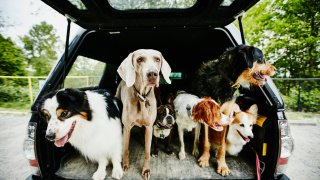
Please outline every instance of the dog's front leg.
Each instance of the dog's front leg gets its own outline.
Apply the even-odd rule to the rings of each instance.
[[[198,157],[199,153],[198,144],[199,146],[199,139],[200,135],[201,125],[199,122],[195,129],[194,142],[192,154],[193,156]]]
[[[146,126],[145,131],[145,151],[144,164],[142,172],[142,175],[144,178],[146,180],[150,179],[151,172],[150,171],[150,153],[152,138],[152,132],[153,128],[150,124],[150,126]]]
[[[204,125],[204,129],[203,144],[203,152],[201,156],[198,160],[200,166],[203,167],[209,166],[210,152],[211,143],[209,141],[209,132],[208,125]]]
[[[112,177],[116,179],[121,179],[123,175],[123,170],[121,166],[121,156],[113,155],[112,160],[111,159],[113,167],[112,172]]]
[[[166,144],[165,151],[167,154],[172,154],[173,152],[171,144],[172,138],[172,133],[173,135],[172,129],[166,140]]]
[[[99,160],[98,163],[98,167],[95,173],[93,174],[92,179],[95,180],[101,180],[105,179],[106,173],[107,175],[106,171],[106,167],[108,164],[108,162],[106,158],[103,158]]]
[[[180,147],[179,158],[181,160],[185,159],[185,147],[183,134],[184,136],[183,128],[178,127],[178,131],[180,143]]]
[[[152,141],[153,148],[152,155],[153,157],[157,157],[158,155],[158,150],[159,152],[158,147],[158,141],[157,137],[153,136]]]
[[[224,132],[221,144],[221,146],[219,146],[217,153],[217,172],[223,176],[225,176],[229,175],[230,171],[226,163],[225,157],[226,153],[226,142],[225,144],[226,131],[224,127]]]
[[[123,171],[126,172],[128,171],[129,167],[129,149],[130,135],[131,131],[130,133],[132,127],[130,126],[128,127],[124,126],[123,133]]]

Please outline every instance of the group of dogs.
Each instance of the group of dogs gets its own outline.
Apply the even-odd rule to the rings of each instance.
[[[226,177],[230,172],[225,160],[225,154],[237,155],[245,144],[253,137],[252,127],[258,117],[258,107],[255,103],[248,110],[241,110],[235,101],[235,91],[240,86],[247,88],[251,86],[263,86],[269,76],[275,75],[275,68],[264,60],[261,50],[252,46],[242,45],[225,50],[219,59],[206,62],[198,70],[195,76],[192,92],[179,91],[169,98],[167,104],[160,105],[157,100],[160,77],[160,71],[164,80],[169,84],[171,83],[170,77],[171,69],[168,63],[159,51],[150,49],[139,49],[129,54],[120,65],[117,71],[122,80],[118,86],[115,96],[103,90],[92,90],[82,91],[70,88],[59,90],[49,93],[43,97],[38,106],[39,114],[47,121],[46,139],[53,142],[58,147],[62,147],[68,142],[84,156],[91,161],[98,163],[98,167],[92,177],[94,179],[104,179],[106,175],[106,167],[111,161],[112,165],[112,178],[121,179],[123,175],[129,168],[129,148],[131,129],[135,126],[144,127],[145,131],[144,140],[144,162],[142,170],[143,179],[149,179],[151,174],[150,167],[150,156],[158,154],[157,139],[170,138],[172,126],[177,125],[180,143],[179,160],[185,159],[184,132],[194,130],[194,144],[192,154],[197,157],[200,153],[198,149],[200,132],[203,132],[203,152],[198,160],[200,167],[209,166],[210,151],[212,147],[216,147],[217,172]],[[172,153],[171,147],[166,145],[166,153]],[[154,149],[151,153],[152,140],[154,144]]]

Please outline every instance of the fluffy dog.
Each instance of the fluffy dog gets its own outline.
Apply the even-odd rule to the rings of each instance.
[[[156,50],[148,49],[139,49],[129,54],[119,66],[117,71],[122,79],[117,89],[116,96],[123,102],[122,121],[124,126],[123,139],[124,143],[123,160],[123,167],[124,171],[127,171],[129,167],[129,151],[130,133],[133,126],[145,126],[145,150],[144,163],[142,171],[142,176],[146,179],[150,179],[150,155],[153,125],[157,114],[157,105],[154,88],[159,86],[160,72],[162,72],[163,77],[168,84],[172,83],[169,77],[171,73],[171,68],[160,52]]]
[[[203,64],[198,70],[195,76],[193,84],[193,93],[200,97],[207,96],[212,97],[222,104],[227,101],[232,99],[234,93],[238,87],[249,88],[252,86],[263,86],[267,80],[266,76],[273,76],[276,70],[275,67],[265,61],[261,50],[257,48],[251,46],[243,45],[239,45],[239,46],[227,49],[219,58],[218,60],[209,61]]]
[[[62,147],[68,142],[84,156],[91,161],[98,163],[98,168],[91,178],[96,179],[104,179],[106,175],[106,171],[105,169],[110,160],[113,166],[112,175],[113,178],[119,179],[123,176],[123,171],[121,166],[122,146],[122,128],[120,119],[121,107],[118,101],[103,91],[96,92],[92,91],[80,91],[76,89],[66,89],[51,93],[50,93],[43,98],[38,108],[39,112],[47,121],[46,139],[54,142],[55,146]]]
[[[252,46],[244,45],[240,45],[229,49],[228,49],[216,60],[209,61],[201,65],[194,77],[192,92],[199,96],[208,96],[212,97],[222,104],[225,103],[233,98],[238,88],[240,87],[248,89],[252,86],[263,86],[267,80],[266,76],[273,76],[276,71],[275,67],[265,61],[261,50]],[[210,148],[212,143],[218,145],[217,158],[217,172],[224,176],[228,175],[230,171],[225,161],[226,145],[226,127],[223,131],[217,132],[205,126],[204,137],[203,142],[204,140],[203,155],[198,159],[200,167],[209,166]],[[230,113],[223,113],[229,117]],[[223,105],[221,107],[225,107],[228,105]],[[225,109],[227,108],[220,108]]]
[[[168,155],[172,153],[171,140],[172,131],[171,131],[175,123],[175,115],[174,110],[171,104],[167,104],[163,105],[160,105],[157,109],[157,117],[153,127],[153,140],[152,138],[153,144],[153,150],[152,155],[157,157],[158,153],[158,139],[165,139],[166,141],[165,147],[165,151]]]
[[[244,145],[250,141],[249,137],[250,138],[253,138],[253,131],[252,133],[253,124],[255,124],[258,116],[258,106],[255,104],[251,105],[249,109],[245,111],[241,111],[239,107],[235,102],[234,105],[234,119],[230,125],[228,130],[227,137],[226,146],[226,150],[229,155],[237,156],[238,154],[242,149]]]
[[[179,158],[180,160],[185,159],[185,146],[183,137],[184,135],[184,130],[190,131],[195,129],[194,144],[192,154],[197,157],[199,154],[198,146],[201,127],[201,123],[206,124],[217,131],[223,131],[223,124],[228,124],[228,118],[224,115],[220,113],[220,108],[219,104],[212,99],[208,97],[200,98],[194,95],[186,93],[180,93],[176,97],[173,102],[176,113],[176,122],[178,127],[178,131],[180,143],[180,147]]]

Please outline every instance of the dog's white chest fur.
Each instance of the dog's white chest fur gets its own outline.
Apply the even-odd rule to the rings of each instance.
[[[226,148],[229,155],[237,156],[240,151],[241,151],[243,147],[246,143],[243,139],[236,134],[238,132],[228,132],[227,139],[227,148]]]
[[[193,106],[197,104],[200,100],[198,97],[190,94],[179,94],[175,99],[173,103],[174,103],[174,105],[176,113],[176,122],[180,129],[181,128],[182,128],[188,131],[190,131],[198,125],[198,123],[194,121],[193,120],[191,115],[192,109]],[[188,111],[187,106],[191,107],[190,111],[189,109]]]
[[[158,138],[163,139],[167,137],[170,133],[171,129],[167,129],[159,128],[159,127],[155,125],[154,127],[153,125],[153,135]]]

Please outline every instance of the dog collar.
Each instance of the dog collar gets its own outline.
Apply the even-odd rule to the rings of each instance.
[[[141,102],[146,102],[147,104],[145,105],[149,105],[149,102],[146,97],[150,94],[152,88],[150,88],[150,89],[146,94],[142,94],[137,90],[135,86],[133,86],[135,91],[136,91],[138,97]]]

